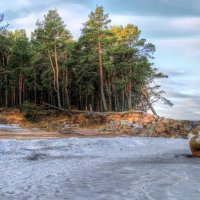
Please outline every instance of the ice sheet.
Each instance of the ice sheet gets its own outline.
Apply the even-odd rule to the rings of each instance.
[[[54,140],[0,140],[0,200],[8,200],[37,199],[46,200],[62,199],[83,200],[147,200],[173,200],[177,199],[186,200],[197,200],[200,196],[200,159],[191,157],[187,140],[179,139],[149,138],[77,138]]]

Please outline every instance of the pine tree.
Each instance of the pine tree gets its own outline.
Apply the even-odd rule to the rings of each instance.
[[[68,30],[66,30],[64,23],[58,13],[57,10],[50,10],[42,22],[38,21],[36,22],[37,28],[32,35],[32,39],[35,44],[39,45],[38,50],[45,53],[47,57],[48,55],[50,66],[53,72],[53,86],[56,92],[57,96],[57,101],[58,107],[61,107],[60,83],[60,69],[59,62],[61,51],[68,41],[71,40],[71,35]]]
[[[104,90],[104,81],[103,62],[103,52],[106,50],[104,49],[105,41],[102,40],[104,40],[108,32],[108,26],[111,21],[112,20],[108,19],[108,14],[105,14],[104,11],[103,7],[99,6],[97,6],[95,10],[95,11],[90,13],[88,21],[87,20],[84,24],[84,28],[82,30],[82,34],[81,39],[84,43],[85,40],[89,41],[88,47],[90,48],[90,52],[94,54],[95,52],[98,56],[99,76],[100,88],[100,92],[101,102],[103,106],[104,111],[107,111],[107,105]]]

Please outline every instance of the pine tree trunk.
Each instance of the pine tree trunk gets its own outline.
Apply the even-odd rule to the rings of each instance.
[[[107,106],[104,93],[103,80],[103,72],[102,59],[102,55],[101,40],[101,36],[99,32],[98,35],[98,47],[99,61],[99,65],[100,81],[100,87],[101,99],[103,106],[104,111],[107,111]]]
[[[132,83],[130,82],[128,86],[128,110],[131,110],[132,108]]]
[[[141,88],[141,91],[147,103],[147,104],[151,110],[154,115],[158,116],[158,115],[155,110],[150,101],[149,100],[148,92],[146,88],[145,86],[145,88]]]
[[[8,107],[8,88],[7,77],[7,73],[5,76],[5,107]]]
[[[55,64],[56,68],[55,66],[55,70],[56,80],[55,78],[56,82],[56,91],[57,95],[58,107],[61,108],[61,104],[60,91],[59,76],[59,72],[58,59],[57,50],[56,46],[54,46],[54,50]]]
[[[125,109],[125,95],[123,90],[122,92],[122,111],[126,110]]]
[[[23,106],[22,105],[22,92],[23,88],[21,87],[23,87],[22,74],[20,69],[19,80],[19,107]]]
[[[15,108],[16,104],[16,91],[14,86],[13,95],[13,105]]]
[[[110,92],[108,96],[109,107],[109,111],[112,111],[112,96]]]
[[[37,103],[37,80],[36,69],[34,69],[34,101],[36,105]]]
[[[68,84],[69,80],[68,75],[69,77],[68,72],[68,68],[66,65],[65,72],[65,94],[66,100],[67,108],[70,109],[70,101],[69,97]]]

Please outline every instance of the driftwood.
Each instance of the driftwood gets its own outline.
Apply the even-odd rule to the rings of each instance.
[[[115,115],[115,114],[119,115],[132,114],[136,113],[145,114],[145,112],[143,111],[137,110],[133,110],[121,112],[113,112],[115,111],[111,112],[96,112],[92,111],[91,113],[91,111],[77,110],[70,110],[75,114],[79,114],[84,113],[82,114],[86,113],[90,113],[98,115],[106,115],[104,116],[111,115]]]
[[[1,109],[0,107],[0,112],[1,112],[7,109],[6,107],[2,107]]]
[[[152,104],[149,99],[148,92],[146,88],[145,87],[141,87],[141,92],[143,96],[147,103],[147,104],[151,110],[154,115],[158,117],[159,117]]]
[[[72,115],[71,111],[70,111],[66,109],[60,108],[47,103],[43,102],[43,105],[50,107],[62,112],[71,116],[72,116]]]

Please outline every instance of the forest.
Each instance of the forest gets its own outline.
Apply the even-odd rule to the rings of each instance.
[[[159,85],[156,84],[156,80],[162,78],[167,78],[167,76],[156,69],[153,63],[155,48],[154,44],[148,43],[146,39],[141,38],[141,31],[135,24],[119,25],[112,25],[108,15],[101,6],[97,6],[96,9],[89,14],[88,19],[83,25],[80,37],[75,40],[60,16],[57,9],[49,10],[43,19],[37,20],[35,29],[28,38],[26,30],[20,29],[13,31],[9,31],[9,26],[5,26],[4,14],[1,14],[0,23],[1,28],[0,35],[0,107],[16,107],[20,108],[25,103],[31,103],[37,105],[47,103],[56,107],[66,109],[89,110],[106,112],[107,111],[124,111],[135,109],[146,111],[150,109],[156,115],[153,105],[156,101],[161,101],[165,104],[172,105],[172,103],[164,97],[164,92]]]

